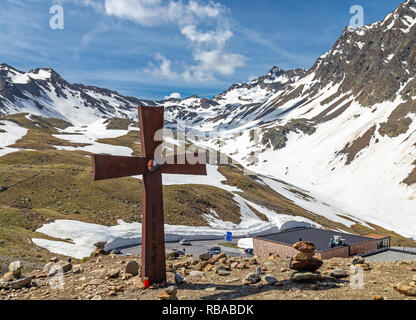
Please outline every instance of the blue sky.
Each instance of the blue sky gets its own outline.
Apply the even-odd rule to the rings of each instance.
[[[250,77],[263,75],[275,65],[285,69],[311,67],[318,57],[328,51],[347,25],[352,16],[349,12],[352,5],[361,5],[364,10],[364,23],[368,24],[382,19],[400,4],[402,0],[313,0],[230,0],[224,1],[164,0],[2,0],[0,11],[0,61],[26,71],[39,67],[52,67],[68,81],[99,86],[118,91],[122,94],[151,99],[159,99],[176,92],[185,97],[193,94],[209,97],[221,92],[233,83],[247,81]],[[57,4],[63,8],[64,29],[53,30],[50,26],[51,15],[50,7]]]

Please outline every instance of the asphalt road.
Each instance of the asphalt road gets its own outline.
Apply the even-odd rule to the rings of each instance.
[[[211,248],[215,246],[215,247],[219,246],[223,252],[224,252],[230,257],[236,256],[242,257],[240,256],[247,257],[252,257],[252,255],[245,253],[243,249],[239,249],[226,246],[221,246],[220,243],[224,243],[224,240],[201,240],[197,241],[191,241],[191,246],[184,246],[175,241],[174,243],[170,242],[165,244],[166,248],[173,249],[181,250],[182,252],[185,247],[185,254],[190,254],[196,257],[198,257],[201,253],[205,252]],[[129,254],[134,255],[141,254],[141,246],[134,246],[130,247],[121,249],[122,254]]]

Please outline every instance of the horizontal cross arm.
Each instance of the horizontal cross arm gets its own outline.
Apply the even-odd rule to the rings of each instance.
[[[174,174],[197,175],[207,175],[206,166],[205,153],[202,161],[193,155],[177,155],[169,157],[162,157],[161,162],[162,163],[161,168],[162,173],[167,174]]]
[[[124,177],[144,174],[146,171],[146,158],[136,157],[114,156],[108,155],[96,154],[92,155],[93,171],[93,181]]]

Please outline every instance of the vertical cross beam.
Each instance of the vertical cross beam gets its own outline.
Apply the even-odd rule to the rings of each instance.
[[[159,283],[166,280],[165,244],[164,229],[163,199],[162,184],[162,172],[159,170],[155,172],[147,172],[143,176],[143,200],[142,204],[143,208],[142,219],[142,263],[141,274],[143,280],[147,276],[150,283]],[[142,156],[149,161],[155,159],[155,149],[163,142],[155,140],[155,135],[158,131],[163,129],[164,107],[139,107],[139,112],[141,136]]]

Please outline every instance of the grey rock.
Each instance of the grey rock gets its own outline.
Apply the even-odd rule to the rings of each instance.
[[[137,276],[139,272],[140,265],[136,262],[136,261],[132,260],[125,265],[124,273],[129,274],[131,274],[133,276]]]
[[[30,285],[32,280],[32,277],[20,277],[22,278],[13,281],[5,282],[0,282],[0,289],[15,289],[17,290]]]
[[[172,295],[176,295],[177,293],[177,288],[174,286],[170,286],[166,288],[165,291],[167,294]]]
[[[109,271],[106,275],[107,277],[112,278],[118,278],[120,274],[120,269],[113,269]]]
[[[218,275],[222,276],[226,276],[230,275],[230,272],[224,269],[221,269],[217,271]]]
[[[252,274],[248,274],[245,279],[247,281],[251,284],[254,284],[260,281],[261,280],[261,276],[259,274],[255,273],[250,273]]]
[[[337,269],[333,270],[330,274],[330,276],[337,278],[344,278],[349,276],[348,272],[346,270],[340,269]]]
[[[211,259],[211,255],[208,253],[203,253],[199,255],[199,259],[202,261],[209,261],[207,260]]]
[[[19,278],[21,276],[22,266],[20,261],[17,261],[10,263],[8,268],[10,272],[15,276],[13,277]]]
[[[302,272],[296,272],[292,274],[291,279],[294,282],[315,282],[321,279],[321,275],[320,272],[301,271]]]
[[[278,282],[278,280],[272,276],[270,275],[266,275],[264,278],[264,279],[267,283],[269,285],[273,285]]]
[[[175,273],[175,282],[179,284],[183,283],[184,282],[184,278],[178,273]]]
[[[260,275],[263,274],[263,273],[260,266],[257,266],[256,269],[256,273]]]
[[[1,280],[4,282],[9,282],[14,280],[15,278],[15,277],[12,272],[6,272],[8,273],[4,274]]]

